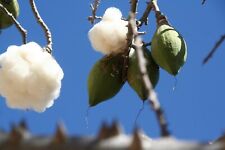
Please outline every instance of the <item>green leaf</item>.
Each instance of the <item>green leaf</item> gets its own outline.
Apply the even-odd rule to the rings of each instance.
[[[116,56],[108,56],[104,57],[97,62],[93,67],[89,75],[88,82],[89,102],[89,106],[94,106],[113,97],[114,96],[119,92],[122,87],[124,83],[122,79],[123,62],[123,58],[120,54]]]
[[[129,61],[129,65],[128,69],[127,78],[129,84],[135,91],[142,100],[146,100],[148,95],[145,86],[143,82],[142,77],[138,63],[137,53],[135,51],[134,53],[130,55]],[[153,87],[155,87],[159,79],[159,68],[152,58],[150,51],[146,48],[143,47],[144,56],[147,62],[147,72]]]
[[[187,47],[185,41],[181,35],[173,28],[171,26],[167,25],[164,24],[164,25],[159,26],[152,40],[152,54],[153,58],[158,65],[169,73],[175,76],[176,75],[177,75],[180,69],[184,64],[186,60],[187,56]]]
[[[19,5],[17,0],[0,0],[0,3],[11,13],[12,13],[15,18],[17,18],[19,15]],[[7,15],[2,11],[0,11],[0,29],[3,29],[8,27],[12,25],[13,23],[10,17]]]

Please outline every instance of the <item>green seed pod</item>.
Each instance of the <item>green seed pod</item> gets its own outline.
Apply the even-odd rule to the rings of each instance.
[[[17,0],[0,0],[0,3],[16,18],[18,17],[19,13],[19,5]],[[9,16],[2,11],[0,11],[0,29],[3,29],[8,27],[12,25],[13,23],[13,22]]]
[[[97,62],[93,67],[89,75],[88,82],[89,101],[89,105],[91,106],[95,106],[99,103],[111,98],[117,94],[120,90],[124,83],[122,79],[122,75],[123,65],[123,58],[120,54],[116,56],[108,56],[104,57]]]
[[[180,69],[184,64],[186,60],[187,56],[187,47],[185,41],[179,32],[178,32],[172,27],[168,24],[164,23],[160,24],[158,24],[158,27],[153,37],[152,42],[152,56],[155,61],[158,65],[164,69],[169,73],[173,75],[177,75]],[[162,20],[161,22],[165,21],[166,20]]]
[[[145,86],[143,82],[142,77],[138,63],[137,53],[135,52],[130,55],[129,64],[127,75],[127,79],[130,86],[135,90],[138,95],[142,100],[146,100],[148,95]],[[147,72],[153,87],[155,87],[159,79],[159,68],[157,64],[154,61],[151,55],[151,53],[147,48],[143,48],[144,56],[147,62]]]

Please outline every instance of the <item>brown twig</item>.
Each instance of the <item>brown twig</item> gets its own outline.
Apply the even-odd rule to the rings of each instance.
[[[92,24],[94,24],[95,19],[101,19],[101,17],[97,16],[96,17],[96,12],[99,6],[100,2],[100,0],[95,0],[93,4],[90,4],[90,5],[92,12],[92,16],[89,16],[88,19],[91,23]]]
[[[133,33],[132,28],[128,27],[127,40],[127,44],[126,49],[123,55],[124,57],[123,68],[122,75],[122,79],[124,83],[127,79],[127,73],[129,61],[129,57],[130,49],[132,44],[133,38]],[[130,4],[131,4],[130,8],[130,12],[137,14],[136,13],[138,4],[138,0],[130,0]],[[142,34],[140,31],[139,34]],[[128,19],[129,21],[129,16]],[[128,25],[129,27],[129,24]]]
[[[137,12],[138,0],[130,0],[131,7],[130,10],[131,12],[136,14]]]
[[[152,4],[155,11],[156,12],[160,12],[159,6],[158,5],[157,0],[152,0]]]
[[[129,29],[132,29],[128,27],[127,40],[127,45],[125,51],[124,55],[123,53],[124,58],[123,65],[122,78],[123,82],[126,82],[127,78],[127,73],[129,61],[129,58],[130,48],[132,44],[133,36],[132,30]]]
[[[161,136],[166,137],[166,136],[170,136],[170,133],[168,129],[168,125],[164,115],[164,113],[160,105],[159,101],[155,92],[152,85],[148,75],[146,65],[147,63],[143,52],[142,45],[143,43],[135,28],[136,26],[134,14],[131,14],[130,17],[129,26],[127,27],[131,27],[135,38],[135,48],[137,53],[138,63],[142,76],[143,82],[148,92],[148,99],[152,109],[153,109],[156,115],[160,128],[161,132]]]
[[[211,59],[213,55],[222,43],[224,42],[225,38],[225,34],[221,36],[221,37],[216,43],[213,48],[205,58],[204,57],[203,64],[205,64]]]
[[[160,10],[157,3],[157,0],[151,0],[151,2],[149,2],[148,1],[147,6],[141,18],[138,22],[139,22],[138,27],[140,28],[143,24],[147,25],[148,23],[148,17],[151,11],[154,9],[154,10],[156,13],[161,11]]]
[[[139,21],[141,23],[138,25],[139,27],[142,26],[143,24],[147,25],[148,23],[148,17],[153,7],[152,2],[147,2],[147,6],[142,16]]]
[[[52,36],[50,31],[48,27],[43,20],[40,15],[38,11],[35,3],[34,0],[30,0],[30,4],[35,17],[36,17],[37,21],[40,25],[44,31],[45,32],[45,36],[47,41],[47,46],[44,47],[44,48],[48,53],[52,54],[52,44],[53,44],[52,40]]]
[[[21,34],[23,43],[26,44],[27,42],[27,32],[16,19],[12,14],[13,13],[10,13],[0,2],[0,8],[5,14],[9,16],[16,26],[16,27]]]

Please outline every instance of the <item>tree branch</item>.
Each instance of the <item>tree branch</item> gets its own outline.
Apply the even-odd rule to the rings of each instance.
[[[203,64],[205,64],[211,59],[213,55],[222,43],[224,42],[225,38],[225,34],[221,36],[221,37],[216,43],[213,48],[205,58],[204,57]]]
[[[137,12],[138,0],[130,0],[131,7],[130,10],[131,12],[136,14]]]
[[[100,0],[95,0],[94,3],[95,4],[90,4],[90,5],[92,12],[92,16],[89,16],[88,19],[91,23],[92,24],[94,24],[95,19],[101,19],[101,17],[97,16],[96,17],[96,12],[99,6],[100,2]]]
[[[10,13],[0,2],[0,9],[7,15],[8,15],[9,18],[13,21],[16,26],[16,27],[21,34],[22,38],[23,45],[24,44],[28,43],[27,42],[27,32],[15,18],[12,14],[13,13]]]
[[[123,55],[124,59],[123,65],[122,78],[122,79],[124,83],[127,79],[127,73],[129,61],[129,57],[130,49],[132,44],[133,38],[133,33],[132,28],[128,27],[127,40],[127,45],[125,51]],[[134,13],[135,15],[137,11],[138,0],[130,0],[130,12]],[[129,17],[128,15],[128,21],[129,19],[130,15]],[[128,25],[129,27],[129,24]]]
[[[30,0],[30,4],[35,17],[36,17],[37,22],[38,22],[44,31],[45,32],[45,36],[47,41],[47,46],[44,47],[44,48],[48,53],[52,54],[52,44],[53,44],[52,40],[52,36],[50,31],[48,27],[43,20],[40,15],[38,11],[35,3],[34,0]]]
[[[132,28],[132,31],[135,38],[135,45],[137,54],[138,62],[141,74],[142,74],[142,79],[146,89],[148,92],[148,99],[151,106],[151,107],[155,113],[160,127],[161,132],[161,136],[166,137],[166,136],[170,136],[170,133],[168,129],[168,125],[164,115],[164,113],[161,107],[156,94],[154,90],[148,75],[146,65],[147,63],[144,57],[142,46],[143,43],[141,39],[138,35],[138,33],[135,28],[136,27],[135,20],[135,15],[131,13],[130,15],[130,19],[128,27]]]
[[[141,27],[143,24],[147,25],[148,23],[148,17],[153,7],[152,2],[147,2],[147,6],[142,16],[139,21],[141,23],[137,26]]]

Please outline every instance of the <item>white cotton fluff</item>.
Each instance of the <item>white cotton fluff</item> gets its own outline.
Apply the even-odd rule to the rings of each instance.
[[[109,7],[105,12],[101,21],[93,26],[88,33],[89,39],[93,48],[97,51],[98,51],[104,54],[112,54],[112,53],[116,54],[121,52],[125,50],[127,43],[127,37],[128,27],[127,29],[128,22],[123,20],[121,20],[122,16],[122,14],[119,9],[118,9],[114,7]]]
[[[7,99],[6,100],[7,105],[11,108],[24,109],[33,110],[38,112],[42,112],[53,105],[55,99],[59,97],[61,85],[61,81],[64,75],[62,69],[56,61],[48,52],[44,51],[36,42],[31,42],[21,46],[9,46],[6,52],[0,55],[0,94]]]

